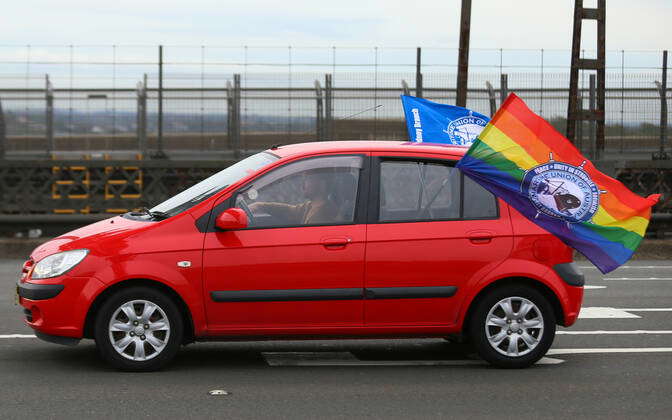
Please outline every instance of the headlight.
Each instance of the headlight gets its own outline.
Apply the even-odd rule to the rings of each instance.
[[[32,279],[44,279],[58,276],[63,274],[77,265],[85,258],[89,251],[86,249],[79,249],[77,250],[67,251],[51,255],[39,261],[36,265],[31,276]]]

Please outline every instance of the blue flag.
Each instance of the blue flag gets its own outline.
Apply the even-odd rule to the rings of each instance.
[[[409,136],[412,142],[422,142],[452,144],[467,146],[471,145],[489,121],[488,117],[465,108],[432,102],[425,99],[409,96],[401,95]]]

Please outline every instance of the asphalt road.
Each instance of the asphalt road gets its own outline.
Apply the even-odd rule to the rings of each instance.
[[[179,418],[469,418],[670,418],[672,399],[672,261],[636,261],[604,277],[595,268],[585,268],[588,279],[582,317],[573,328],[561,329],[545,362],[524,370],[498,370],[483,364],[462,347],[439,340],[370,340],[198,343],[184,348],[170,367],[162,372],[138,374],[113,371],[99,360],[93,342],[87,340],[72,348],[54,345],[29,337],[33,332],[23,324],[21,311],[13,303],[11,291],[20,267],[20,261],[0,259],[0,418],[44,417],[49,418],[135,418],[146,417]],[[229,395],[209,395],[210,390],[225,390]]]

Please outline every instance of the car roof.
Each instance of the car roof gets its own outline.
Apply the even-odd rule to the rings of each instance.
[[[267,151],[283,158],[298,155],[335,152],[395,152],[399,153],[416,152],[432,154],[443,154],[458,157],[463,156],[468,149],[467,147],[435,143],[425,143],[394,141],[316,141],[316,142],[292,144],[278,146]]]

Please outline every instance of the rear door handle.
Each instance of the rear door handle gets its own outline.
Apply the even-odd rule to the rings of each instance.
[[[352,239],[348,237],[334,237],[330,238],[326,238],[322,240],[323,246],[329,249],[337,249],[342,248],[352,242]]]
[[[486,244],[491,242],[493,238],[494,233],[490,231],[473,231],[468,233],[468,237],[471,242],[475,244]]]

